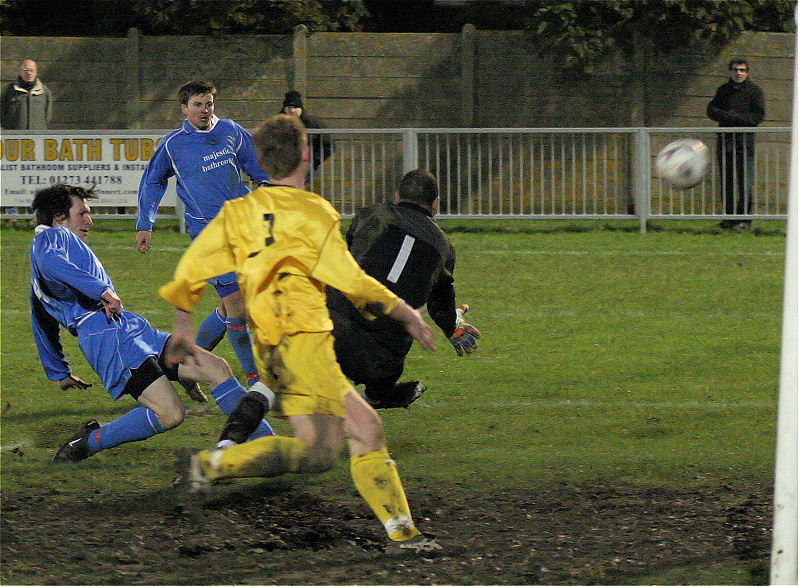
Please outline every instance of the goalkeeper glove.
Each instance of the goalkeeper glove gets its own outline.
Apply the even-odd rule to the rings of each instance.
[[[476,340],[481,338],[481,334],[479,330],[464,320],[464,314],[469,311],[469,306],[465,304],[456,308],[456,328],[454,333],[449,339],[455,350],[458,356],[468,355],[478,348]]]

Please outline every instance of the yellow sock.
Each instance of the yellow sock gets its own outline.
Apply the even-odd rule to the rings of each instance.
[[[298,471],[300,463],[306,452],[305,445],[296,437],[268,436],[220,450],[204,450],[199,452],[198,456],[201,467],[210,480],[239,477],[270,477]]]
[[[357,489],[384,526],[390,539],[398,541],[407,540],[421,534],[414,525],[401,481],[394,462],[390,457],[385,445],[382,449],[361,455],[351,457],[351,474]]]

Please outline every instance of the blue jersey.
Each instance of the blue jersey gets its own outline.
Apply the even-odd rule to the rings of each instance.
[[[213,117],[211,130],[199,131],[184,120],[182,127],[168,134],[160,143],[148,164],[140,183],[139,190],[137,230],[151,230],[156,218],[157,210],[166,188],[168,179],[175,174],[178,195],[185,205],[185,218],[189,234],[193,238],[216,216],[223,203],[227,200],[243,196],[250,191],[242,180],[242,169],[256,182],[266,182],[268,177],[258,164],[250,134],[235,121]]]
[[[106,317],[101,300],[102,294],[109,289],[113,290],[113,284],[99,259],[86,243],[65,227],[40,227],[30,247],[31,273],[31,315],[33,335],[45,373],[50,380],[61,381],[70,376],[71,368],[60,343],[60,327],[64,327],[78,339],[81,350],[87,361],[100,377],[105,387],[115,399],[121,396],[130,377],[130,370],[139,366],[149,356],[159,356],[170,334],[153,328],[143,317],[125,311],[111,319]]]

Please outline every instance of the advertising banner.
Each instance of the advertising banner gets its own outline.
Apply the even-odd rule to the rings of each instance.
[[[55,183],[66,183],[86,187],[93,186],[98,197],[92,206],[136,206],[139,183],[145,168],[159,141],[169,131],[3,131],[0,142],[0,206],[29,206],[36,191]],[[161,205],[167,207],[175,206],[177,198],[172,177]]]

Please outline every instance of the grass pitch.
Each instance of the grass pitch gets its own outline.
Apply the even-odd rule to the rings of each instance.
[[[408,410],[382,411],[390,448],[407,486],[456,487],[467,497],[612,483],[649,491],[742,487],[742,495],[772,484],[783,284],[784,224],[760,222],[753,233],[720,232],[708,223],[662,223],[643,235],[625,224],[536,222],[445,222],[457,252],[457,302],[470,304],[468,319],[484,333],[476,355],[459,359],[441,333],[435,353],[412,349],[404,377],[424,380],[429,391]],[[189,416],[180,428],[146,441],[111,449],[74,466],[56,467],[49,463],[56,449],[84,419],[112,420],[134,406],[129,398],[113,403],[81,356],[74,339],[62,331],[62,340],[75,373],[95,385],[91,389],[61,391],[44,377],[30,332],[28,248],[32,230],[2,229],[2,497],[41,496],[67,506],[76,499],[107,498],[136,491],[162,491],[173,477],[171,452],[183,446],[211,446],[225,420],[218,410],[187,403]],[[155,293],[169,278],[189,238],[170,230],[157,230],[148,256],[136,253],[132,223],[98,221],[88,240],[110,273],[126,309],[145,315],[156,327],[170,330],[173,311]],[[744,583],[766,581],[763,527],[754,557],[656,566],[615,580],[624,583]],[[341,489],[340,495],[352,493],[346,464],[321,476],[297,478],[297,485],[313,492]],[[48,583],[46,572],[19,563],[12,552],[4,552],[2,579],[8,583]],[[505,574],[500,570],[491,583],[553,582],[553,575]],[[227,341],[216,349],[242,375]],[[610,576],[595,569],[577,582],[605,582]],[[216,295],[207,289],[197,314],[212,309]]]

